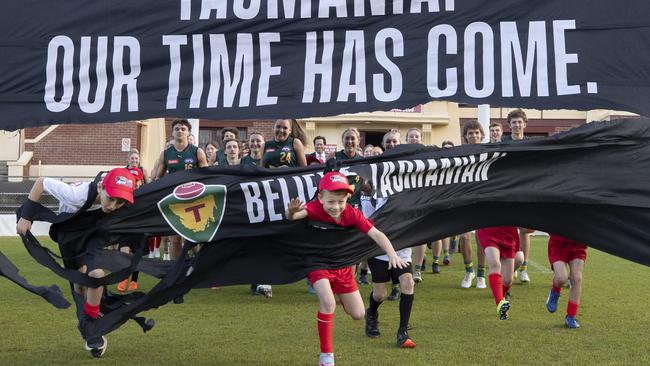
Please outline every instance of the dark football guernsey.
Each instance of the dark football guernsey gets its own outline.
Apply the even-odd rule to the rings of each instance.
[[[264,167],[268,168],[285,167],[297,167],[297,156],[294,149],[293,144],[294,139],[292,137],[288,137],[284,142],[278,142],[274,140],[268,141],[265,143],[263,160],[264,162]]]
[[[179,171],[194,169],[198,167],[198,147],[189,143],[188,145],[184,150],[180,151],[176,150],[174,146],[171,146],[164,151],[164,158],[166,165],[168,175],[169,174]]]

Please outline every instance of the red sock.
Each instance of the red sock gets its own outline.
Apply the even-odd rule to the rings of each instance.
[[[317,316],[318,330],[320,341],[320,345],[321,353],[332,353],[333,351],[332,340],[333,342],[333,329],[334,325],[333,321],[334,317],[334,314],[324,314],[318,311]]]
[[[84,305],[84,313],[94,319],[97,319],[100,310],[100,306],[99,304],[95,305],[92,305],[87,302]]]
[[[502,300],[504,296],[503,289],[503,284],[502,277],[500,273],[490,273],[489,276],[489,281],[495,302],[498,305],[501,300]]]
[[[553,282],[552,287],[553,291],[557,293],[561,293],[562,288],[561,284],[560,286],[557,286],[555,282]]]
[[[507,286],[503,285],[503,293],[504,297],[506,293],[507,294],[511,287],[512,286]]]
[[[569,301],[567,307],[567,316],[574,317],[577,315],[578,309],[579,307],[579,303],[574,303],[576,302]]]
[[[154,250],[156,239],[155,237],[148,239],[149,249],[150,252],[153,252]]]

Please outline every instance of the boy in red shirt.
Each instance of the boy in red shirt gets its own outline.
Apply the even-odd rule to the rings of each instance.
[[[570,279],[571,286],[567,308],[567,313],[565,319],[565,325],[569,328],[575,329],[581,327],[576,318],[580,301],[582,282],[582,275],[587,254],[587,245],[553,234],[550,234],[548,245],[548,255],[550,263],[554,273],[552,285],[546,304],[548,311],[553,313],[557,310],[558,302],[563,285]],[[569,268],[569,273],[567,273],[567,264]]]
[[[359,210],[353,208],[347,201],[354,192],[345,176],[337,172],[329,172],[323,176],[319,183],[318,199],[311,201],[305,205],[297,198],[292,199],[288,206],[287,215],[288,220],[296,220],[308,218],[314,221],[319,221],[345,227],[354,227],[367,234],[382,248],[389,258],[389,268],[404,268],[408,264],[398,257],[390,241],[385,234],[375,228],[373,222],[365,218]],[[333,320],[336,302],[333,294],[338,294],[345,311],[355,320],[363,319],[365,314],[365,308],[355,280],[352,266],[338,269],[325,269],[312,271],[309,275],[309,280],[315,290],[319,300],[319,310],[317,316],[321,352],[319,365],[324,366],[334,366],[334,357],[332,348],[333,328]]]

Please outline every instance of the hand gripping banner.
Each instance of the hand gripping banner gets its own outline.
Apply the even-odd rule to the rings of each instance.
[[[551,232],[585,243],[597,249],[646,265],[650,265],[650,160],[650,121],[644,118],[606,122],[595,122],[552,137],[504,144],[467,145],[446,149],[416,145],[403,145],[377,157],[342,162],[341,170],[355,173],[373,185],[376,196],[387,198],[387,202],[372,217],[377,227],[384,232],[398,249],[483,227],[512,225]],[[191,260],[183,256],[175,266],[167,269],[160,283],[146,295],[128,300],[99,320],[95,331],[102,334],[110,331],[142,311],[162,305],[196,287],[257,283],[281,284],[298,281],[316,268],[340,268],[379,254],[380,250],[368,237],[354,230],[342,231],[313,226],[304,220],[296,222],[286,220],[285,208],[292,197],[307,201],[314,197],[324,166],[313,166],[306,168],[268,170],[251,167],[212,167],[171,174],[136,191],[134,205],[100,216],[84,213],[56,226],[60,238],[76,242],[82,237],[87,250],[148,235],[182,234],[189,239],[183,253],[187,253],[194,240],[203,246]],[[88,278],[83,283],[101,285],[106,281]],[[31,236],[26,245],[38,245]]]

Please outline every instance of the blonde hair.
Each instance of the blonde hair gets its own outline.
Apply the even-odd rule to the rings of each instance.
[[[348,127],[350,128],[345,129],[342,134],[342,139],[348,132],[352,132],[356,135],[358,140],[362,139],[361,138],[360,133],[357,128],[353,127]]]
[[[382,141],[382,143],[385,144],[385,142],[388,136],[392,135],[396,135],[398,140],[401,140],[401,132],[397,129],[391,129],[383,136]]]
[[[409,134],[414,131],[417,131],[420,135],[420,136],[422,135],[422,131],[418,128],[411,128],[407,131],[406,135],[408,139]]]

